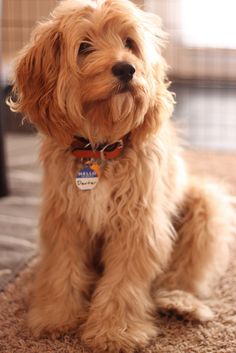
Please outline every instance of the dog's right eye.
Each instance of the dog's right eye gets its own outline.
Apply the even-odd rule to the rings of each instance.
[[[87,42],[82,42],[80,45],[78,54],[79,53],[80,55],[84,55],[87,54],[93,50],[92,45],[91,43]]]

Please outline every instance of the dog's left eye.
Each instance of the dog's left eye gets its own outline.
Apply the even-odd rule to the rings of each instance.
[[[125,44],[125,47],[131,50],[135,49],[134,48],[134,43],[132,39],[131,38],[127,38],[125,41],[124,46]]]
[[[87,42],[83,42],[80,44],[79,51],[78,53],[82,55],[85,54],[87,54],[93,50],[92,45],[91,43]]]

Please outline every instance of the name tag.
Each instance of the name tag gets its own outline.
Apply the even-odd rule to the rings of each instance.
[[[81,190],[91,190],[95,188],[99,180],[100,172],[100,168],[98,164],[96,163],[86,162],[82,167],[77,173],[75,178],[77,187]]]

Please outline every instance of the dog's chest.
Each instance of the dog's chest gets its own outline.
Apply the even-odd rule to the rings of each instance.
[[[89,228],[93,233],[98,233],[102,232],[105,226],[107,219],[109,199],[110,197],[110,187],[109,182],[105,179],[101,178],[94,189],[85,191],[78,190],[78,197],[79,211],[81,218],[85,221]]]

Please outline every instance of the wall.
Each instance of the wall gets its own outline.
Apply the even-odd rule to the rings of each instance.
[[[10,58],[28,41],[31,31],[34,26],[36,21],[47,16],[56,3],[56,0],[3,0],[3,5],[2,30],[2,47],[4,60]]]
[[[235,68],[236,64],[236,50],[232,49],[201,47],[197,47],[186,45],[183,41],[183,26],[181,18],[181,7],[184,3],[180,0],[145,0],[145,9],[149,11],[157,13],[163,20],[164,29],[169,33],[169,42],[164,54],[171,69],[171,76],[176,78],[187,79],[196,79],[213,80],[232,81],[236,81],[236,72]],[[214,8],[212,8],[212,16],[209,16],[209,31],[211,27],[211,22],[214,17]],[[202,22],[199,18],[199,24]],[[202,3],[197,6],[201,6]]]

